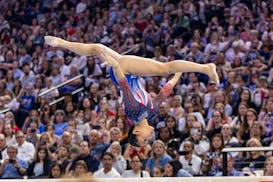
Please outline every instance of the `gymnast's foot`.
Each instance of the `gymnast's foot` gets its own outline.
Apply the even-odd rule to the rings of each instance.
[[[55,47],[59,46],[59,44],[61,40],[62,39],[52,36],[45,36],[44,39],[46,44],[50,45],[51,46]]]
[[[209,76],[211,80],[215,82],[218,88],[220,82],[219,79],[216,69],[216,68],[215,64],[211,63],[209,63],[208,66],[209,67],[208,76]]]

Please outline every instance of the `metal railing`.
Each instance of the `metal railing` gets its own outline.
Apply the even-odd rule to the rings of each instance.
[[[5,113],[11,110],[10,108],[6,108],[2,110],[1,109],[0,114],[1,114]]]
[[[63,96],[55,100],[48,104],[51,106],[65,99],[65,96]],[[73,95],[80,92],[84,90],[84,87],[82,87],[78,89],[70,93]]]
[[[68,80],[59,84],[59,85],[53,87],[39,94],[38,97],[45,96],[43,95],[49,94],[47,93],[54,91],[52,90],[58,89],[58,88],[63,86],[69,83],[82,77],[83,76],[85,75],[81,74]]]
[[[223,169],[223,176],[227,176],[228,175],[227,166],[228,165],[227,154],[230,152],[249,152],[266,151],[273,151],[273,147],[235,147],[233,148],[226,148],[222,149],[223,159],[222,165]]]

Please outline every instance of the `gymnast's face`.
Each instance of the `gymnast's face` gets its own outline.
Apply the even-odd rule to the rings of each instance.
[[[153,127],[148,127],[142,130],[141,131],[137,136],[138,144],[141,146],[146,146],[151,140],[153,135],[154,129]]]

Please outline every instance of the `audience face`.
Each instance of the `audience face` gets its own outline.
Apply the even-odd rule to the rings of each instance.
[[[121,135],[120,131],[118,130],[112,130],[111,132],[110,130],[110,135],[111,141],[119,141],[119,139]]]
[[[9,157],[9,159],[13,159],[16,160],[17,154],[17,150],[16,150],[12,148],[8,148],[7,153],[7,154]]]
[[[80,144],[80,154],[81,156],[85,156],[89,154],[90,153],[90,149],[87,142],[86,141],[82,141]]]
[[[94,144],[98,142],[98,140],[99,134],[97,130],[91,130],[89,134],[89,140],[91,144]]]
[[[164,172],[165,176],[172,177],[173,175],[173,167],[168,163],[166,163],[164,167]]]
[[[219,149],[217,150],[221,149],[222,145],[223,145],[222,142],[221,138],[220,138],[217,136],[216,136],[212,138],[212,145],[214,149]]]
[[[137,171],[141,169],[142,163],[139,157],[137,156],[135,156],[131,158],[130,165],[134,171]]]
[[[221,129],[221,135],[222,133],[223,137],[227,137],[231,136],[232,132],[231,133],[231,128],[228,124],[224,124]]]
[[[43,159],[44,161],[46,157],[46,153],[45,149],[42,149],[38,151],[38,158],[43,161]]]
[[[102,162],[105,169],[110,170],[111,170],[113,163],[113,158],[109,155],[104,155],[102,159]]]
[[[273,174],[273,157],[272,156],[268,158],[267,158],[265,162],[264,172],[266,176],[272,176]]]
[[[18,132],[16,135],[16,143],[17,141],[18,145],[22,145],[25,141],[25,137],[23,133],[22,132]]]
[[[70,145],[72,142],[72,137],[70,133],[65,131],[62,136],[62,140],[63,144],[68,145]]]
[[[68,149],[62,146],[60,146],[58,150],[58,155],[60,158],[64,158],[68,156],[68,151],[69,153]]]
[[[61,176],[61,169],[59,165],[54,165],[51,169],[51,173],[53,178],[60,178]]]
[[[157,141],[157,143],[153,145],[153,152],[158,156],[160,156],[164,154],[165,152],[165,147],[162,143],[158,143]]]
[[[76,165],[75,168],[75,176],[77,177],[81,177],[85,176],[87,172],[86,168],[82,165],[78,164],[80,165]]]
[[[157,167],[156,166],[153,170],[153,177],[163,177],[164,175],[164,173],[162,169]]]

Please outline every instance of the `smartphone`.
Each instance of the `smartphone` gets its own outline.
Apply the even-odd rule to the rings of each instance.
[[[178,151],[178,154],[181,155],[188,155],[190,153],[187,151]]]
[[[94,125],[96,126],[92,126],[92,128],[98,130],[102,128],[98,125]]]
[[[16,161],[13,159],[9,159],[9,163],[14,163]]]

